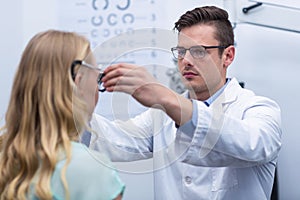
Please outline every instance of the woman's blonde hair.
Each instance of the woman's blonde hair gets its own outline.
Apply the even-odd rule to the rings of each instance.
[[[67,161],[62,172],[61,177],[68,196],[68,188],[65,176],[67,164],[70,162],[71,154],[71,141],[78,140],[79,135],[85,127],[88,114],[84,114],[85,106],[82,100],[77,96],[72,94],[76,89],[75,85],[71,77],[70,66],[75,59],[83,59],[91,53],[90,46],[87,39],[77,34],[70,32],[65,32],[54,30],[50,30],[35,35],[29,42],[23,53],[19,66],[14,79],[9,105],[5,118],[5,124],[2,129],[3,135],[0,136],[0,146],[1,150],[0,159],[0,199],[26,199],[28,194],[31,189],[31,184],[35,182],[34,186],[35,195],[40,199],[52,199],[52,195],[50,185],[52,174],[58,161],[58,155],[61,150],[65,152]]]

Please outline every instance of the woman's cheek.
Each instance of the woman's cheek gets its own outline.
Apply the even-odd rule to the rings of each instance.
[[[97,86],[95,93],[95,105],[96,107],[99,97],[99,93],[98,88]]]

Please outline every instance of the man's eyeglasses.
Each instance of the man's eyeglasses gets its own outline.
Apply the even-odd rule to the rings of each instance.
[[[91,69],[99,70],[100,72],[98,76],[97,79],[98,87],[98,91],[103,92],[106,90],[104,86],[103,85],[102,78],[103,78],[105,74],[101,71],[100,70],[100,68],[98,68],[81,60],[75,60],[72,62],[71,69],[71,75],[73,80],[75,81],[76,74],[74,70],[76,65],[79,65],[90,68]]]
[[[183,59],[187,51],[188,49],[193,58],[198,59],[204,58],[207,52],[206,49],[210,49],[214,48],[223,49],[227,48],[229,46],[207,46],[199,45],[197,46],[193,46],[187,49],[188,48],[180,47],[175,47],[171,48],[172,53],[175,58],[178,59]]]

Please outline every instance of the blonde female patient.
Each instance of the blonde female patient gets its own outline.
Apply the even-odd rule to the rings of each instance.
[[[5,126],[1,129],[0,144],[0,200],[13,199],[75,199],[102,200],[121,199],[125,186],[107,158],[98,152],[91,151],[83,144],[79,142],[83,131],[89,129],[88,122],[98,100],[98,89],[99,69],[95,65],[89,43],[87,39],[74,33],[51,30],[36,34],[29,42],[24,51],[13,82],[10,100],[5,118]]]

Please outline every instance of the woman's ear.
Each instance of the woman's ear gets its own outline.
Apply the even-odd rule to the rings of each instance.
[[[82,73],[78,72],[75,77],[75,80],[74,81],[77,86],[79,86],[80,82],[81,84],[82,77]]]
[[[83,75],[81,72],[77,72],[77,74],[76,74],[74,82],[77,88],[78,95],[81,96],[83,95],[82,85]]]

